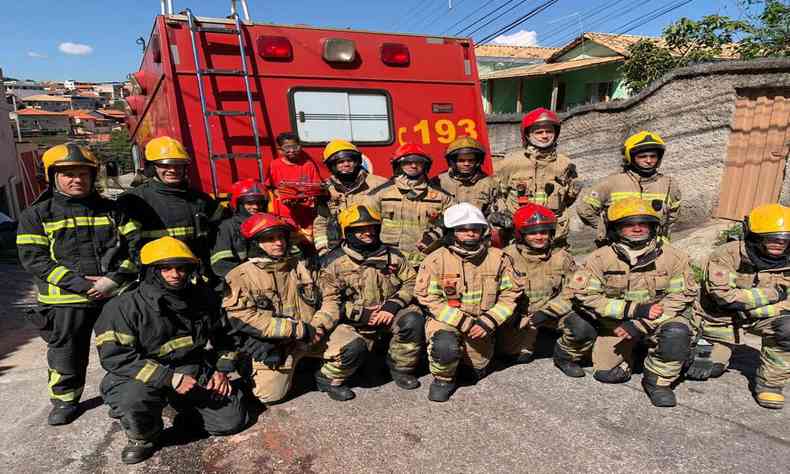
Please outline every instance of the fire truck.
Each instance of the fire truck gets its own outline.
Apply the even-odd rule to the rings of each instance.
[[[165,135],[181,140],[194,158],[191,181],[196,188],[221,198],[226,195],[234,181],[244,178],[263,179],[269,162],[277,156],[275,136],[288,130],[298,134],[306,154],[322,166],[322,149],[331,139],[345,139],[357,144],[366,159],[366,165],[375,175],[392,176],[390,159],[397,146],[407,142],[421,144],[434,159],[433,175],[447,169],[443,157],[446,146],[458,137],[466,135],[488,144],[473,42],[468,38],[433,36],[257,23],[251,21],[246,0],[231,1],[229,18],[201,18],[188,9],[175,13],[172,0],[161,0],[161,14],[157,16],[138,71],[130,75],[134,93],[126,98],[135,160],[139,169],[145,144],[154,137]],[[491,172],[491,161],[487,158],[483,169]]]

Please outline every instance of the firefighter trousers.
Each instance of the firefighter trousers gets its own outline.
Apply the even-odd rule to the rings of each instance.
[[[760,357],[760,363],[756,376],[756,382],[761,385],[769,387],[780,388],[790,383],[790,316],[779,316],[760,320],[744,326],[742,330],[762,337]],[[714,322],[703,319],[701,323],[701,337],[714,345],[711,356],[714,362],[722,363],[725,367],[729,365],[733,347],[736,346],[735,327],[729,322]]]
[[[185,395],[178,395],[172,387],[156,388],[134,379],[107,374],[101,382],[101,391],[104,402],[110,406],[114,416],[119,416],[121,424],[130,440],[155,441],[163,429],[162,411],[169,404],[182,416],[188,417],[190,425],[216,436],[230,435],[242,431],[248,423],[249,417],[241,390],[235,389],[229,397],[222,398],[214,397],[213,393],[197,385]],[[198,382],[203,385],[208,382],[208,377],[199,377]],[[177,371],[184,373],[189,372],[178,367]]]
[[[644,362],[644,369],[658,375],[657,385],[668,386],[679,378],[683,366],[689,355],[693,330],[690,321],[682,317],[674,317],[661,322],[651,333],[642,336],[639,340],[622,338],[614,334],[614,329],[620,325],[621,321],[590,321],[574,313],[564,318],[560,326],[563,334],[558,342],[559,346],[574,360],[580,360],[591,351],[594,371],[605,371],[620,367],[629,375],[633,364],[633,350],[640,341],[647,346],[648,352]]]
[[[428,348],[429,370],[436,379],[450,381],[455,379],[459,364],[467,365],[478,372],[483,372],[487,367],[493,357],[495,345],[495,336],[490,335],[479,339],[472,339],[463,334],[457,328],[429,317],[426,324],[426,335],[428,342]]]
[[[284,349],[284,359],[282,363],[273,368],[262,362],[252,361],[252,376],[253,394],[261,401],[265,403],[273,403],[284,399],[291,387],[296,367],[301,359],[307,357],[324,359],[320,372],[334,385],[342,385],[354,372],[361,364],[367,351],[367,342],[350,326],[342,324],[334,328],[330,334],[318,343],[307,345],[300,343],[290,343]]]
[[[496,351],[497,355],[511,356],[517,356],[523,354],[534,354],[539,328],[536,328],[529,324],[529,315],[517,318],[509,318],[501,328],[496,331]],[[540,327],[556,330],[561,324],[561,320],[552,319],[546,322]]]
[[[372,351],[376,341],[386,333],[392,334],[387,355],[387,365],[392,370],[405,373],[413,373],[419,364],[422,350],[425,344],[425,318],[420,308],[415,305],[409,305],[397,313],[388,327],[379,326],[375,327],[367,326],[353,328],[357,333],[366,340],[368,352]]]
[[[48,380],[49,397],[54,405],[79,403],[84,388],[91,345],[91,339],[93,327],[101,311],[101,306],[72,307],[49,305],[40,305],[30,316],[30,321],[39,331],[40,336],[47,344]]]

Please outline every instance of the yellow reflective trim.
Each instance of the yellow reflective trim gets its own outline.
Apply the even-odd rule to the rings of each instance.
[[[602,289],[602,282],[596,278],[591,276],[588,280],[588,284],[587,289],[589,290],[598,291]]]
[[[27,245],[25,244],[36,245],[49,246],[49,239],[45,236],[34,234],[18,234],[16,238],[16,244],[19,245]]]
[[[121,269],[126,270],[131,272],[137,270],[137,266],[130,260],[127,259],[122,261],[119,265]]]
[[[611,318],[622,319],[625,306],[625,301],[616,299],[609,299],[605,307],[603,312],[603,316]]]
[[[148,382],[155,372],[160,366],[159,364],[149,360],[146,360],[145,364],[141,370],[136,374],[135,379],[140,381],[143,383],[148,383]]]
[[[467,293],[461,295],[461,300],[462,304],[467,305],[479,305],[482,300],[482,290],[477,292],[473,292]]]
[[[48,369],[48,390],[50,398],[59,400],[65,402],[72,402],[79,399],[82,394],[83,390],[82,386],[78,389],[60,394],[54,393],[54,386],[62,380],[62,375],[53,369]]]
[[[680,276],[670,279],[669,286],[667,290],[668,293],[676,293],[684,291],[686,288],[685,280],[684,276]]]
[[[162,357],[176,350],[193,346],[193,340],[191,336],[185,336],[178,338],[174,339],[167,342],[160,347],[157,353],[158,357]]]
[[[44,304],[69,304],[90,302],[88,298],[78,294],[67,292],[65,294],[62,292],[60,287],[50,284],[48,286],[48,294],[39,293],[38,298],[37,296],[38,301]]]
[[[237,352],[227,352],[222,354],[221,354],[219,358],[221,360],[235,360],[237,356]]]
[[[488,311],[493,314],[500,323],[502,323],[508,319],[512,315],[513,311],[506,305],[502,303],[497,303]]]
[[[70,270],[63,266],[56,266],[48,275],[46,279],[48,282],[56,286],[62,279]]]
[[[776,305],[770,304],[772,305],[766,305],[755,309],[750,313],[756,316],[762,318],[773,317],[778,315],[779,311]]]
[[[178,237],[195,237],[195,230],[193,226],[186,226],[184,227],[175,227],[163,229],[143,231],[141,232],[142,238],[153,239],[160,238],[165,236]]]
[[[588,197],[583,198],[583,202],[595,208],[599,208],[603,206],[600,200],[596,198],[590,196],[586,196]]]
[[[540,299],[545,297],[549,294],[545,291],[525,291],[524,293],[527,297],[529,299]]]
[[[233,252],[230,250],[223,250],[215,253],[211,256],[210,261],[212,265],[216,264],[219,261],[223,259],[230,258],[234,258]]]
[[[384,219],[382,223],[382,228],[392,227],[396,228],[409,227],[421,227],[425,225],[416,220],[408,220],[402,219],[400,220]]]
[[[80,216],[52,222],[43,222],[42,224],[44,229],[47,234],[51,234],[59,230],[67,228],[75,228],[79,226],[98,227],[103,226],[107,226],[112,224],[111,220],[105,216],[91,217],[93,216]]]
[[[142,228],[141,224],[137,221],[131,220],[119,228],[120,234],[125,236],[129,234]]]
[[[444,294],[442,289],[440,286],[438,281],[434,279],[431,279],[429,285],[428,290],[428,294],[435,295],[442,295]]]
[[[317,247],[324,247],[328,246],[329,241],[328,237],[327,237],[323,235],[318,235],[314,236],[314,245]]]
[[[449,305],[445,305],[442,310],[441,309],[436,319],[440,321],[444,322],[450,325],[455,326],[460,322],[461,318],[461,312],[456,308],[450,307]]]
[[[95,342],[97,348],[106,343],[114,342],[120,345],[129,346],[133,346],[135,342],[135,337],[127,334],[110,330],[104,332],[101,334],[96,336]]]
[[[638,302],[639,303],[647,301],[650,297],[650,292],[646,288],[641,290],[630,290],[625,292],[623,298],[628,301]]]
[[[507,276],[505,276],[501,279],[500,283],[499,290],[504,290],[512,288],[513,286],[512,280]]]

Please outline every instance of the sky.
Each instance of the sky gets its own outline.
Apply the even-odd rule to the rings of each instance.
[[[737,0],[402,0],[395,1],[374,0],[249,0],[253,21],[265,23],[304,24],[369,30],[471,36],[477,41],[485,39],[502,44],[556,46],[566,43],[583,31],[622,33],[658,36],[666,25],[681,17],[696,19],[713,13],[740,18],[743,14]],[[3,40],[0,46],[0,67],[7,78],[42,80],[121,81],[140,66],[141,49],[134,41],[141,36],[147,40],[160,7],[158,0],[32,0],[22,1],[2,0],[3,6],[0,24]],[[225,17],[229,12],[229,0],[173,0],[177,11],[190,7],[197,16]],[[509,31],[495,34],[505,26],[543,4],[546,8]],[[680,7],[647,23],[639,18],[676,5]],[[493,11],[485,20],[473,23]]]

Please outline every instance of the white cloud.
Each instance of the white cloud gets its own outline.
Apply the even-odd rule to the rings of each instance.
[[[29,57],[37,59],[41,59],[48,58],[48,55],[43,53],[39,53],[34,51],[28,51],[27,54]]]
[[[59,45],[58,48],[62,53],[73,55],[87,55],[93,53],[93,47],[84,44],[68,42],[64,42]]]
[[[498,36],[492,40],[493,43],[503,45],[526,46],[537,46],[537,31],[520,30],[520,31],[507,35],[502,35]]]

